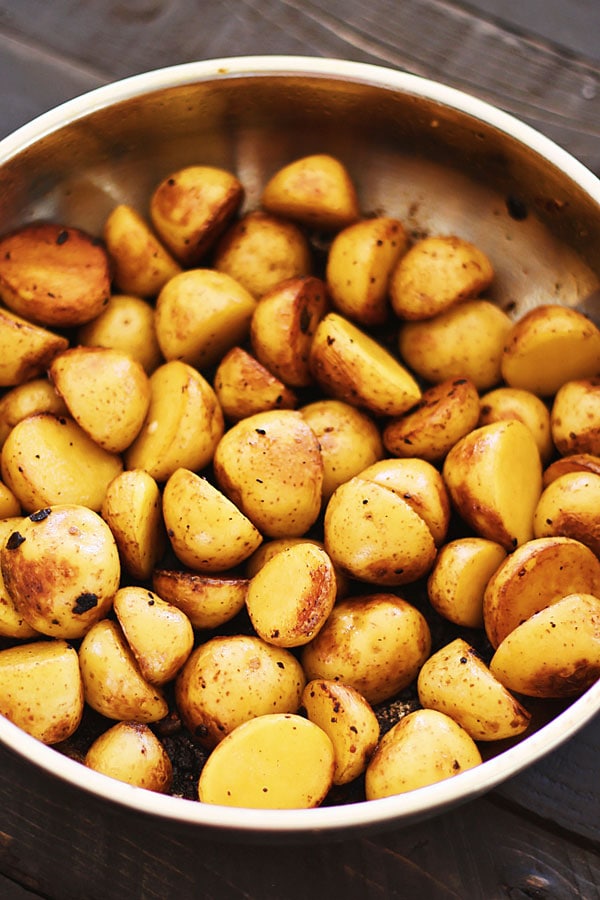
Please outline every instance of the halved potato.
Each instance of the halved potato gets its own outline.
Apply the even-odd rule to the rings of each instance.
[[[120,294],[113,294],[110,298],[102,313],[90,322],[80,327],[77,333],[77,342],[82,345],[91,347],[95,346],[111,348],[126,353],[141,364],[149,375],[164,361],[156,336],[154,306],[140,297]]]
[[[126,204],[118,204],[110,213],[104,225],[103,234],[106,247],[112,263],[114,284],[117,290],[125,294],[131,294],[140,298],[156,296],[167,281],[181,270],[180,266],[158,239],[142,216],[133,208]]]
[[[551,427],[552,437],[558,451],[563,456],[580,453],[587,453],[596,456],[600,456],[600,378],[589,378],[572,380],[563,384],[554,397],[551,413]]]
[[[10,387],[20,385],[31,379],[43,375],[54,357],[68,348],[69,343],[66,337],[54,333],[0,307],[0,387]]]
[[[483,395],[480,399],[480,410],[479,425],[485,425],[505,419],[517,419],[530,428],[538,446],[543,464],[547,463],[552,456],[555,450],[551,432],[550,411],[542,399],[532,392],[517,388],[501,386]]]
[[[485,589],[491,577],[506,557],[507,551],[499,543],[479,537],[466,537],[453,540],[445,544],[440,548],[427,582],[427,590],[430,603],[437,612],[447,620],[468,628],[481,628],[484,624],[483,606]]]
[[[273,409],[294,409],[297,404],[297,397],[292,390],[242,347],[236,346],[231,349],[221,360],[216,370],[213,382],[216,395],[227,419],[234,422],[251,415]]]
[[[0,448],[12,428],[23,419],[35,414],[47,412],[59,416],[69,414],[66,405],[50,381],[46,378],[35,378],[9,389],[0,399]]]
[[[535,537],[561,535],[575,539],[589,547],[596,555],[600,557],[600,521],[598,513],[600,506],[600,475],[589,472],[570,472],[557,478],[543,490],[536,508],[533,523]]]
[[[153,589],[165,600],[182,610],[191,622],[194,629],[203,630],[214,629],[234,618],[244,607],[248,587],[249,579],[226,573],[216,576],[211,576],[187,569],[180,570],[174,569],[156,568],[152,574]]]
[[[100,513],[109,526],[117,544],[123,568],[132,576],[143,581],[149,579],[155,566],[164,554],[167,545],[166,534],[163,521],[160,490],[154,478],[148,473],[140,469],[123,471],[108,484]]]

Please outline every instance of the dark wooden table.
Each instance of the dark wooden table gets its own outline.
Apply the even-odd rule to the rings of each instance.
[[[599,717],[565,745],[489,795],[426,822],[401,829],[343,841],[272,847],[224,843],[124,812],[96,799],[84,798],[0,747],[0,899],[13,900],[40,897],[68,900],[179,898],[356,898],[531,898],[559,900],[600,898],[600,721]],[[0,135],[4,135],[42,111],[99,84],[151,68],[204,58],[261,53],[295,53],[381,63],[442,80],[497,104],[548,134],[600,176],[600,5],[597,0],[485,0],[370,0],[222,0],[211,4],[188,0],[4,0],[0,4]]]

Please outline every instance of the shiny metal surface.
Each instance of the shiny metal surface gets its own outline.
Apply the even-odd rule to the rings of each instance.
[[[3,231],[37,219],[54,219],[98,234],[108,213],[118,201],[131,203],[145,214],[152,187],[167,173],[189,163],[215,164],[236,171],[247,188],[246,208],[256,206],[264,180],[281,164],[308,152],[329,152],[343,159],[356,182],[365,214],[380,212],[400,217],[414,235],[456,233],[477,243],[492,259],[498,276],[491,297],[514,315],[545,301],[585,307],[600,282],[600,182],[580,164],[539,133],[480,101],[433,82],[370,65],[291,57],[263,57],[190,64],[135,77],[93,92],[39,118],[0,143],[0,219]],[[40,766],[79,787],[136,810],[211,829],[283,835],[360,830],[421,819],[491,789],[568,738],[600,709],[599,683],[554,720],[515,747],[454,779],[404,796],[344,807],[293,811],[264,811],[221,809],[155,795],[106,779],[41,745],[5,721],[0,721],[0,739]]]

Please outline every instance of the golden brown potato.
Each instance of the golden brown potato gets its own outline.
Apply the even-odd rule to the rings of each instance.
[[[418,609],[396,594],[377,593],[368,595],[350,597],[338,602],[334,607],[326,623],[315,638],[302,649],[301,660],[307,680],[324,679],[350,685],[370,703],[375,704],[393,696],[410,684],[429,655],[431,647],[431,636],[428,624]]]
[[[477,535],[498,542],[509,551],[533,537],[533,518],[542,488],[542,472],[539,451],[532,432],[519,420],[502,420],[474,430],[459,441],[447,454],[443,467],[443,476],[456,511]]]
[[[272,213],[284,216],[308,226],[327,231],[338,231],[359,219],[359,205],[355,186],[344,164],[338,159],[326,154],[315,154],[295,160],[279,169],[269,180],[262,191],[261,204]]]
[[[284,383],[293,387],[304,387],[313,383],[309,362],[310,349],[317,325],[328,310],[328,300],[325,285],[320,279],[308,276],[289,279],[279,284],[262,296],[253,314],[250,332],[250,338],[254,354],[264,366]]]
[[[49,375],[57,391],[63,399],[72,417],[93,441],[109,453],[119,454],[129,447],[137,436],[145,419],[150,401],[150,385],[148,377],[141,364],[123,352],[107,348],[79,346],[71,348],[55,357],[49,368]]]
[[[216,370],[213,385],[216,395],[225,416],[229,421],[236,422],[248,416],[269,410],[284,409],[294,409],[297,404],[297,397],[293,391],[242,347],[236,346],[231,349],[221,360]]]
[[[589,472],[571,472],[563,475],[556,479],[543,490],[535,510],[533,525],[535,537],[561,535],[575,539],[589,547],[596,555],[600,555],[600,520],[598,514],[600,499],[600,475]]]
[[[430,528],[425,519],[407,500],[385,485],[358,475],[338,487],[326,506],[324,520],[324,540],[326,549],[336,567],[345,575],[370,584],[391,586],[408,584],[422,577],[430,570],[436,555],[436,544]]]
[[[573,454],[586,453],[596,456],[600,455],[600,378],[594,379],[580,379],[567,382],[559,389],[554,398],[551,413],[551,429],[553,441],[559,453],[564,456]]]
[[[554,453],[554,446],[551,432],[550,411],[541,398],[529,391],[518,388],[501,386],[483,395],[480,400],[481,407],[479,421],[479,425],[486,425],[496,421],[508,419],[517,419],[530,428],[538,446],[543,464],[547,463]]]
[[[527,729],[532,716],[491,672],[477,653],[463,638],[457,638],[426,659],[418,675],[417,684],[419,700],[424,708],[437,710],[449,716],[463,728],[475,741],[493,741],[516,737]]]
[[[581,454],[575,454],[555,460],[544,470],[543,477],[543,487],[545,488],[557,478],[564,474],[572,472],[589,472],[595,474],[600,475],[600,456],[585,453]]]
[[[16,496],[4,483],[0,481],[0,520],[18,516],[21,514],[21,506],[20,502]]]
[[[257,299],[283,281],[312,274],[312,261],[310,247],[304,233],[291,221],[260,211],[251,211],[229,227],[221,239],[215,251],[213,262],[215,269],[232,277]]]
[[[383,446],[379,430],[373,419],[366,413],[345,402],[331,399],[315,401],[301,408],[300,412],[317,437],[323,462],[323,500],[328,500],[338,486],[383,457]]]
[[[480,764],[482,757],[474,741],[462,727],[447,715],[436,710],[420,709],[406,715],[384,736],[367,767],[365,784],[367,799],[372,800],[403,793],[445,780]]]
[[[46,744],[56,744],[72,736],[79,726],[83,714],[84,698],[77,653],[65,640],[45,641],[40,640],[11,647],[0,651],[0,713],[29,734]]]
[[[213,462],[216,479],[219,487],[254,525],[263,536],[276,537],[293,537],[302,535],[315,523],[321,508],[323,465],[317,438],[298,411],[282,410],[256,414],[238,422],[227,431],[216,447]]]
[[[323,626],[335,603],[337,590],[334,566],[326,551],[315,544],[307,541],[302,541],[282,550],[264,563],[258,572],[251,578],[246,598],[246,607],[255,632],[265,641],[276,646],[289,648],[302,646],[312,640]]]
[[[41,508],[62,503],[80,504],[96,511],[100,511],[109,483],[123,470],[123,462],[119,455],[106,451],[93,441],[72,418],[41,413],[26,418],[15,425],[3,445],[0,458],[2,479],[18,499],[25,512],[32,513]]]
[[[27,622],[17,608],[5,585],[0,568],[0,637],[21,640],[25,640],[39,637],[39,633]],[[0,548],[4,545],[12,533],[17,532],[22,519],[20,515],[0,518]]]
[[[403,415],[388,422],[383,431],[383,442],[387,451],[396,457],[417,457],[430,462],[441,461],[458,440],[463,437],[477,425],[479,417],[479,395],[475,386],[468,378],[452,378],[425,390],[416,406]]]
[[[306,679],[300,664],[290,651],[270,645],[253,635],[214,636],[194,650],[176,679],[175,690],[177,707],[186,726],[202,745],[212,749],[240,724],[267,713],[294,713],[298,710]]]
[[[440,548],[427,582],[427,590],[430,603],[437,612],[447,620],[469,628],[482,628],[484,623],[483,608],[484,592],[491,577],[506,557],[506,550],[499,543],[478,537],[467,537],[456,539],[445,544]]]
[[[0,297],[7,307],[17,314],[32,322],[53,327],[71,327],[81,325],[99,315],[109,299],[111,276],[107,254],[98,241],[79,229],[59,225],[43,223],[28,225],[0,239]]]
[[[570,697],[581,693],[597,681],[600,668],[600,598],[586,593],[574,593],[563,597],[530,617],[505,637],[497,649],[490,663],[491,672],[510,690],[528,696],[544,698]]]
[[[217,488],[206,479],[186,468],[179,468],[168,478],[163,491],[162,504],[164,520],[170,542],[176,556],[187,568],[206,573],[216,573],[229,570],[242,563],[255,551],[262,541],[262,535],[247,517]]]
[[[391,272],[399,259],[406,251],[408,244],[408,237],[400,220],[388,217],[376,217],[358,222],[344,229],[335,236],[328,253],[326,268],[326,282],[335,309],[353,321],[363,325],[383,324],[389,316],[388,286]]]
[[[335,764],[333,784],[346,784],[354,780],[363,773],[379,739],[380,728],[378,720],[370,705],[361,694],[349,685],[325,679],[315,679],[307,684],[302,695],[302,705],[309,720],[319,726],[329,737],[334,748]]]
[[[130,469],[143,469],[159,482],[164,482],[177,468],[184,467],[198,472],[210,463],[216,446],[224,431],[224,417],[212,386],[195,368],[179,360],[172,360],[159,367],[150,377],[151,399],[145,422],[137,438],[125,453],[126,466]]]
[[[51,382],[46,378],[36,378],[16,386],[6,392],[0,399],[0,448],[14,425],[31,415],[47,412],[59,416],[69,414],[66,405],[55,389]]]
[[[334,750],[330,739],[321,728],[302,716],[287,714],[266,714],[241,724],[214,749],[201,772],[198,788],[199,800],[203,803],[266,809],[298,809],[318,807],[325,798],[333,782],[334,762]],[[247,777],[250,770],[254,777]]]
[[[521,623],[546,606],[553,604],[564,595],[572,593],[600,593],[600,563],[596,557],[586,546],[575,540],[558,536],[552,536],[528,541],[509,554],[492,575],[485,589],[483,609],[486,633],[493,647],[497,647],[505,637]]]
[[[390,297],[393,310],[400,318],[410,320],[422,320],[431,318],[462,301],[477,297],[490,286],[494,277],[493,267],[487,256],[473,244],[457,236],[430,236],[420,240],[398,261],[390,278]]]
[[[141,364],[149,375],[164,361],[159,347],[155,329],[155,316],[154,307],[144,299],[134,296],[117,294],[111,296],[108,303],[100,315],[90,322],[80,327],[77,333],[77,341],[80,345],[106,347],[126,353]]]
[[[459,303],[429,320],[405,322],[399,331],[399,349],[401,358],[417,375],[434,384],[455,378],[469,378],[480,391],[488,390],[501,381],[501,362],[506,338],[512,326],[512,321],[504,311],[489,301],[480,298]]]
[[[104,225],[103,234],[105,245],[112,263],[114,284],[117,290],[125,294],[131,294],[140,298],[156,296],[167,281],[181,270],[180,266],[154,234],[148,224],[136,210],[126,204],[119,204],[110,213]]]
[[[147,724],[132,722],[119,722],[100,735],[89,748],[85,756],[84,762],[87,767],[110,777],[141,788],[161,793],[167,793],[172,785],[173,769],[170,759],[160,741]]]
[[[421,398],[421,389],[409,371],[381,345],[365,332],[337,313],[328,313],[319,321],[310,349],[310,368],[314,378],[327,394],[355,406],[364,408],[376,415],[401,415],[413,406]]]
[[[159,488],[154,478],[143,470],[127,470],[116,476],[108,485],[100,513],[109,526],[117,544],[122,565],[125,571],[135,578],[144,581],[149,579],[155,566],[161,558],[167,546],[166,535],[162,515],[162,501]]]
[[[248,334],[256,301],[243,285],[225,273],[207,269],[194,269],[182,273],[170,279],[161,291],[156,301],[155,322],[157,338],[162,354],[166,360],[180,360],[200,370],[204,370],[216,364],[229,349],[239,343],[243,343]]]
[[[162,242],[179,262],[186,267],[197,265],[215,243],[240,207],[244,194],[243,187],[234,174],[219,168],[210,166],[192,165],[183,168],[169,175],[155,188],[150,201],[150,215],[152,223]]]
[[[43,375],[54,357],[70,345],[64,336],[55,334],[44,328],[35,325],[19,316],[15,315],[7,310],[0,308],[0,387],[10,387],[20,385],[31,379]]]
[[[593,378],[600,375],[600,329],[590,320],[577,310],[557,304],[546,304],[534,308],[514,323],[508,336],[501,363],[502,376],[509,386],[524,389],[544,397],[553,396],[562,385],[571,380]]]
[[[244,607],[248,587],[249,579],[225,573],[218,576],[207,576],[194,571],[157,568],[152,574],[153,589],[165,600],[183,611],[189,619],[194,629],[203,630],[217,628],[235,617]]]

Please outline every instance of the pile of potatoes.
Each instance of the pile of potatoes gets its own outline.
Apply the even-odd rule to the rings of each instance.
[[[480,248],[456,235],[411,236],[393,215],[365,216],[353,181],[340,160],[316,154],[287,164],[264,186],[259,208],[246,210],[244,188],[234,173],[196,164],[167,175],[142,213],[122,203],[109,214],[101,240],[67,224],[33,223],[0,239],[0,638],[0,712],[27,732],[59,749],[76,734],[88,707],[107,724],[81,758],[91,769],[153,791],[172,792],[173,764],[160,738],[164,719],[178,722],[207,754],[196,789],[201,802],[250,807],[318,807],[337,787],[358,782],[367,800],[401,793],[453,776],[482,762],[486,745],[526,735],[538,700],[575,697],[600,675],[600,330],[575,309],[549,303],[514,320],[486,297],[495,276],[492,262]],[[383,729],[380,710],[409,688],[416,692],[417,706]],[[437,616],[453,637],[440,643],[431,625]]]

